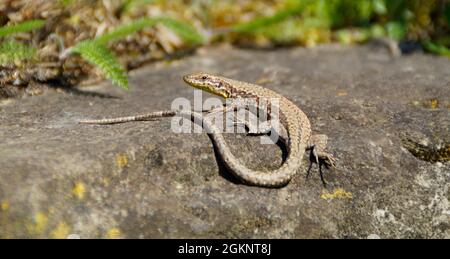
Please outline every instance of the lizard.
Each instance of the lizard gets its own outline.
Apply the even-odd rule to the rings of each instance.
[[[310,122],[307,116],[300,108],[287,98],[276,92],[258,85],[231,79],[207,73],[201,72],[186,75],[182,78],[188,85],[227,99],[252,98],[258,100],[264,98],[277,98],[279,101],[279,115],[280,123],[286,131],[281,131],[280,136],[286,145],[287,151],[287,157],[281,166],[277,169],[270,172],[251,170],[241,163],[232,153],[223,136],[211,122],[203,118],[201,113],[194,111],[175,110],[159,111],[140,115],[107,119],[91,120],[83,120],[78,122],[84,124],[113,124],[134,121],[150,120],[156,118],[178,116],[185,117],[194,121],[201,122],[204,128],[211,136],[212,141],[216,148],[227,169],[245,183],[252,185],[264,187],[280,187],[289,183],[301,165],[302,158],[306,151],[309,151],[309,156],[310,164],[308,170],[307,177],[308,177],[313,163],[318,163],[320,176],[325,188],[327,183],[323,180],[322,165],[326,165],[326,168],[335,167],[335,160],[334,156],[324,151],[327,140],[327,136],[322,134],[312,135]]]

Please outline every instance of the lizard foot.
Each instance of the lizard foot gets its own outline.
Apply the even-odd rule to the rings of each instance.
[[[309,177],[313,162],[314,163],[318,164],[320,177],[324,187],[326,188],[327,185],[324,179],[323,175],[322,166],[326,166],[326,169],[335,168],[337,159],[333,155],[323,151],[326,145],[327,141],[327,135],[315,135],[311,137],[311,141],[318,144],[310,144],[310,146],[306,148],[306,151],[309,151],[309,157],[310,163],[307,172],[306,178]]]

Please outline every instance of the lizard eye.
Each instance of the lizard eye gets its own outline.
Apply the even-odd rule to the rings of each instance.
[[[207,78],[207,76],[202,76],[202,80],[206,80]]]

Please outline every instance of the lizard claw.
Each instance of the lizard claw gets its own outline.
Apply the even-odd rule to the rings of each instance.
[[[332,168],[336,168],[336,166],[337,158],[336,158],[331,154],[325,153],[321,153],[323,154],[319,154],[319,163],[321,163],[326,166],[327,169]]]
[[[322,166],[324,166],[328,169],[336,167],[336,163],[337,159],[331,154],[327,153],[323,151],[319,151],[315,145],[312,145],[306,149],[309,150],[310,154],[310,163],[309,167],[307,171],[307,179],[309,176],[310,172],[313,163],[317,163],[319,168],[319,174],[324,187],[326,188],[327,185],[324,179],[322,170]]]

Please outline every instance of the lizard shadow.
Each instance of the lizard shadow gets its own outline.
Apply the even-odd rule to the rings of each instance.
[[[213,144],[214,154],[216,160],[218,165],[219,171],[219,175],[228,181],[233,182],[231,183],[238,184],[249,185],[249,184],[242,181],[239,178],[229,171],[218,150],[215,144]],[[280,140],[275,144],[281,149],[282,153],[282,162],[283,164],[286,160],[288,155],[288,151],[287,148],[284,143]],[[283,186],[273,187],[268,187],[276,189],[284,187],[286,185],[281,185]],[[213,143],[215,142],[214,141],[210,135],[208,133],[208,136],[212,142]]]

